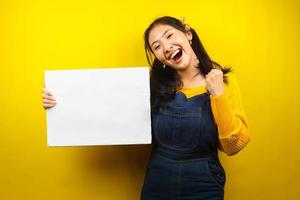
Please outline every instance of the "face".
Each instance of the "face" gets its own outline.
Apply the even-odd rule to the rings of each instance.
[[[184,70],[191,66],[195,56],[193,49],[192,49],[189,41],[192,40],[192,35],[190,31],[185,33],[171,26],[167,25],[156,25],[150,32],[149,37],[149,41],[150,47],[154,54],[157,59],[164,64],[177,70]]]

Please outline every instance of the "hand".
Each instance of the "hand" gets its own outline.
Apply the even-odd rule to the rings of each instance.
[[[212,69],[205,77],[206,85],[207,89],[211,95],[216,96],[222,95],[224,92],[223,72],[221,70],[217,69]]]
[[[43,105],[44,109],[46,109],[54,107],[56,105],[56,101],[52,93],[46,89],[44,87],[42,91],[42,95]]]

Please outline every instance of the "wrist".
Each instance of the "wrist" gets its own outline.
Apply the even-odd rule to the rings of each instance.
[[[224,94],[224,89],[223,91],[213,92],[210,94],[215,97],[220,96]]]

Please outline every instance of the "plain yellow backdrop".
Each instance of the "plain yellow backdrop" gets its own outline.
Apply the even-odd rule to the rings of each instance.
[[[152,20],[163,15],[169,15],[180,18],[185,16],[185,21],[197,31],[210,56],[222,65],[233,67],[239,83],[244,105],[249,122],[252,139],[248,146],[237,155],[230,157],[220,152],[221,160],[227,173],[227,180],[225,194],[227,200],[286,200],[300,199],[300,151],[300,121],[299,114],[300,94],[299,73],[300,27],[299,0],[276,0],[254,1],[249,0],[183,1],[179,0],[167,1],[156,0],[148,1],[138,1],[54,0],[50,1],[30,0],[0,0],[0,84],[1,90],[0,107],[0,199],[7,200],[39,199],[106,200],[138,200],[150,149],[149,145],[74,147],[47,148],[46,133],[46,115],[41,102],[41,91],[44,81],[44,70],[59,69],[75,69],[109,67],[143,66],[147,65],[143,47],[143,32]]]

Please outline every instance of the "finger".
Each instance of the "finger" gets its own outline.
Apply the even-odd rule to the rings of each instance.
[[[208,72],[210,73],[207,73],[207,76],[212,75],[210,74],[214,73],[214,69],[212,69]]]
[[[215,72],[211,72],[205,76],[207,77],[205,78],[209,78],[214,79],[220,76],[219,72],[218,74]]]
[[[54,96],[51,96],[47,94],[42,94],[42,98],[49,99],[55,99]]]
[[[45,90],[42,92],[50,96],[54,96],[53,95],[50,91],[46,90]]]
[[[207,77],[212,77],[210,76],[215,75],[215,72],[211,70],[206,76]]]
[[[219,69],[215,69],[213,73],[217,75],[218,76],[223,76],[223,71]]]
[[[210,72],[206,74],[205,77],[206,77],[210,76],[211,72]]]
[[[221,70],[217,70],[216,73],[219,74],[223,74],[223,71]]]
[[[53,96],[53,94],[45,88],[43,88],[42,92],[50,96]]]
[[[212,80],[211,77],[206,77],[205,80],[207,84],[211,84]]]
[[[215,73],[219,73],[223,71],[219,69],[212,69],[211,72]]]
[[[55,105],[47,104],[43,104],[43,107],[46,109],[51,108]]]
[[[222,70],[218,69],[213,69],[207,74],[211,74],[209,75],[213,74],[220,75],[218,74],[223,74]]]
[[[52,107],[56,106],[56,104],[50,103],[43,103],[44,108],[45,107],[50,107],[48,106]]]
[[[52,96],[47,95],[43,94],[42,97],[42,99],[44,99],[56,101],[56,99]]]
[[[56,104],[58,102],[51,100],[43,99],[43,103],[52,104]]]

